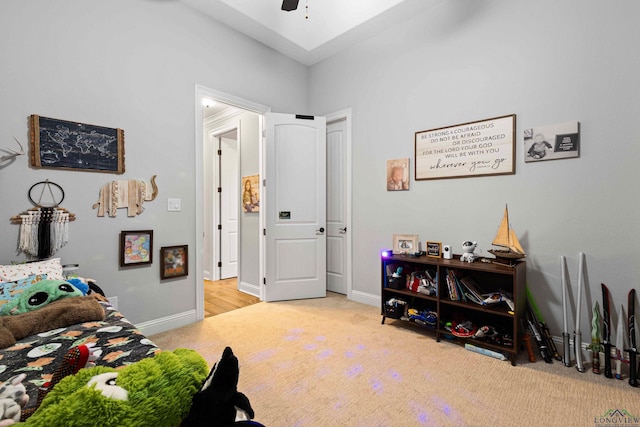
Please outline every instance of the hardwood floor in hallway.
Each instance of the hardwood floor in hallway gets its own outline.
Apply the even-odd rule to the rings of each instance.
[[[205,318],[230,311],[260,302],[260,298],[242,292],[237,289],[237,278],[231,278],[218,281],[213,281],[205,280],[204,287],[204,312]]]

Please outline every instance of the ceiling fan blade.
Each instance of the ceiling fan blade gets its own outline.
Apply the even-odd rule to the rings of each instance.
[[[299,0],[283,0],[282,6],[281,9],[285,11],[291,11],[296,10],[298,6]]]

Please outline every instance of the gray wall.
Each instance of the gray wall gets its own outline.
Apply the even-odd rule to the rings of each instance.
[[[591,330],[585,301],[600,300],[600,282],[609,284],[617,307],[624,302],[629,288],[638,285],[640,269],[637,259],[640,231],[636,217],[639,204],[636,187],[640,151],[636,124],[640,113],[640,57],[637,52],[640,29],[635,21],[640,14],[640,3],[630,0],[611,3],[599,1],[502,1],[457,0],[441,2],[438,6],[311,68],[310,85],[311,110],[320,114],[353,107],[353,275],[355,292],[379,295],[379,250],[390,246],[393,233],[416,233],[423,241],[427,239],[454,245],[457,253],[463,240],[476,240],[486,254],[508,202],[511,221],[527,253],[528,283],[554,333],[559,335],[562,322],[559,255],[567,255],[574,299],[577,283],[577,253],[586,253],[586,297],[583,301],[582,332]],[[385,160],[410,156],[413,172],[414,132],[514,113],[517,117],[516,175],[412,182],[409,192],[387,192],[385,188]],[[570,121],[581,121],[581,158],[524,164],[522,129]]]
[[[0,227],[0,264],[24,258],[15,254],[19,226],[9,224],[9,218],[30,207],[26,192],[34,182],[49,179],[61,185],[67,194],[63,206],[78,216],[70,227],[70,243],[58,253],[64,263],[80,263],[80,273],[96,279],[109,295],[119,297],[119,308],[136,324],[195,309],[195,171],[195,159],[201,159],[201,153],[195,153],[195,85],[198,84],[285,111],[307,110],[308,68],[295,62],[177,2],[130,0],[99,1],[95,0],[35,1],[5,0],[0,3],[0,50],[2,54],[0,108],[1,147],[12,146],[14,136],[25,144],[28,140],[27,117],[32,114],[125,129],[126,174],[120,175],[29,168],[27,155],[0,169],[0,218],[5,218],[5,226]],[[99,218],[91,206],[97,200],[100,187],[113,179],[147,179],[158,174],[159,197],[146,204],[144,214],[129,219],[121,209],[116,218]],[[154,229],[154,263],[150,266],[122,269],[118,268],[118,238],[120,230]],[[160,282],[158,252],[160,246],[188,244],[191,250],[190,264],[191,274],[186,278]],[[182,212],[167,212],[168,197],[182,199]]]

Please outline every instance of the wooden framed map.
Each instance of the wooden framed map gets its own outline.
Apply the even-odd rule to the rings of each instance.
[[[124,155],[124,131],[120,129],[67,121],[35,115],[31,115],[29,120],[30,134],[30,154],[31,166],[37,168],[51,168],[82,171],[89,171],[121,174],[125,172]]]

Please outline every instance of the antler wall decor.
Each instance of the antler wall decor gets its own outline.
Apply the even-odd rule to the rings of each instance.
[[[23,148],[19,141],[14,137],[14,139],[19,146],[20,147],[20,151],[19,152],[9,148],[3,149],[1,150],[4,151],[9,152],[9,154],[4,155],[0,157],[0,163],[1,163],[14,158],[20,155],[24,155],[25,153]]]

